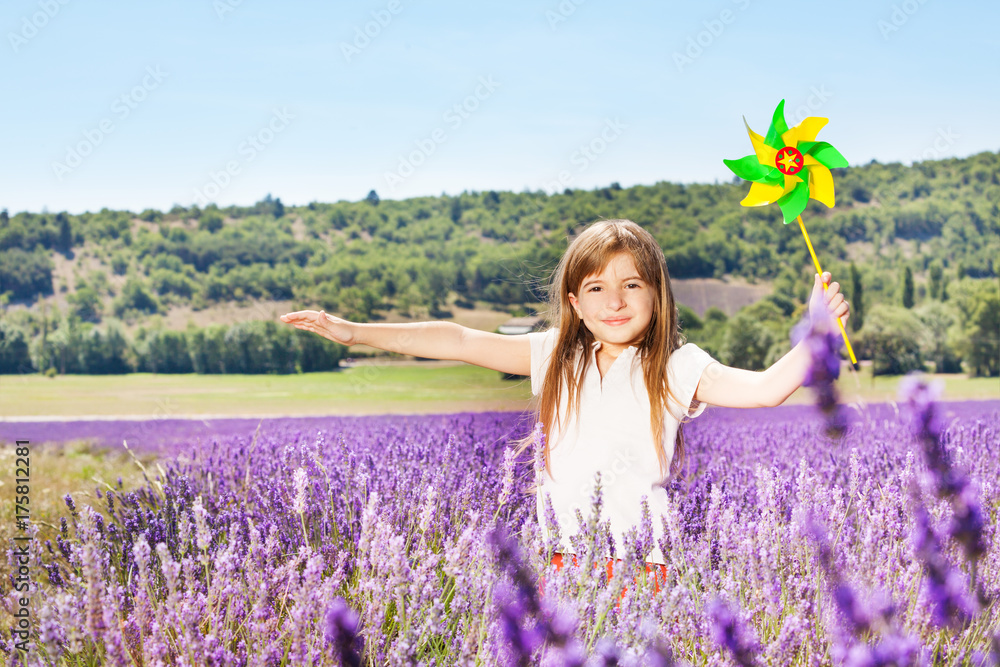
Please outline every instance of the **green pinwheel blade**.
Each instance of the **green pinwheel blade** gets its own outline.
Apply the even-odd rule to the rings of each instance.
[[[776,167],[766,167],[768,173],[760,182],[767,185],[780,185],[784,188],[785,176]]]
[[[811,155],[824,166],[828,168],[847,168],[849,165],[845,157],[835,148],[827,142],[821,141],[815,142],[804,142],[799,145],[799,150],[805,155]],[[813,143],[806,150],[801,147],[807,143]]]
[[[750,155],[738,160],[723,160],[724,164],[728,167],[741,179],[754,182],[762,180],[768,176],[769,168],[760,162],[756,155]]]
[[[809,189],[807,181],[803,181],[787,194],[780,198],[776,202],[782,211],[784,224],[788,224],[796,219],[805,209],[808,203],[809,197]]]
[[[775,110],[770,127],[765,138],[765,143],[770,146],[779,150],[784,147],[782,136],[789,129],[785,120],[783,112],[784,100],[781,100]]]

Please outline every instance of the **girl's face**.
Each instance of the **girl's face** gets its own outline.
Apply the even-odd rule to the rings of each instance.
[[[579,295],[570,292],[568,296],[570,303],[589,331],[614,355],[642,339],[652,319],[655,300],[654,287],[642,280],[631,256],[625,252],[614,256],[602,272],[585,277],[579,289]]]

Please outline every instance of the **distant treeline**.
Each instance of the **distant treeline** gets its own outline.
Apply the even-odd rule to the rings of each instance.
[[[712,185],[660,184],[622,188],[616,184],[592,190],[568,190],[558,194],[486,191],[399,200],[381,200],[374,190],[362,201],[290,207],[270,196],[251,207],[175,207],[169,211],[103,211],[78,215],[0,212],[0,301],[28,304],[57,292],[67,294],[68,312],[44,324],[37,310],[4,313],[4,341],[17,333],[32,343],[30,367],[40,370],[53,367],[38,343],[45,327],[63,329],[63,318],[86,330],[108,319],[133,324],[182,304],[199,310],[220,303],[274,299],[292,301],[295,308],[320,308],[366,322],[392,310],[414,317],[439,317],[451,306],[485,305],[526,313],[544,299],[544,284],[573,233],[598,218],[630,217],[646,227],[662,244],[672,278],[733,276],[773,282],[774,293],[768,300],[787,326],[806,298],[814,269],[798,228],[783,225],[776,207],[744,208],[739,205],[748,185],[735,182]],[[920,359],[983,373],[977,357],[991,353],[997,334],[987,314],[975,319],[997,291],[1000,250],[1000,155],[984,153],[967,158],[924,162],[909,166],[874,163],[835,172],[838,204],[832,211],[814,201],[804,216],[825,269],[833,272],[855,303],[857,321],[870,323],[859,335],[877,338],[876,325],[891,320],[894,329],[914,325],[907,317],[932,309],[950,355],[937,354],[911,330],[907,349],[921,348]],[[55,254],[98,264],[67,283],[53,278]],[[712,327],[709,343],[721,354],[726,327]],[[956,286],[969,283],[962,296],[972,307],[948,299]],[[751,355],[733,352],[730,358],[752,368]],[[788,346],[781,330],[773,331],[776,347]]]
[[[78,319],[70,317],[60,322],[54,330],[45,330],[31,341],[24,330],[0,320],[0,374],[44,372],[50,374],[119,374],[135,372],[220,374],[225,373],[253,374],[328,371],[337,368],[346,348],[331,343],[313,333],[301,331],[273,321],[254,321],[200,328],[192,327],[185,331],[140,329],[139,335],[130,341],[119,322],[111,322],[101,328],[81,324]]]

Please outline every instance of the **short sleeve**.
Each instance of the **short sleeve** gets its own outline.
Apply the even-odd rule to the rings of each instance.
[[[532,395],[536,395],[540,392],[545,374],[550,362],[551,356],[556,344],[558,336],[558,328],[552,328],[543,332],[535,332],[527,334],[530,345],[530,379]]]
[[[708,365],[716,361],[711,355],[692,343],[688,343],[673,352],[668,360],[667,369],[667,376],[668,388],[671,395],[668,399],[668,408],[676,420],[681,421],[686,417],[692,419],[700,415],[706,407],[705,403],[699,402],[693,412],[689,412],[697,388],[703,372]]]

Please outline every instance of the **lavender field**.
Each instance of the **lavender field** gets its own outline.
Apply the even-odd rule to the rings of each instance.
[[[831,440],[813,406],[747,411],[712,409],[686,427],[688,459],[685,474],[671,485],[672,510],[655,532],[650,522],[635,530],[610,581],[597,553],[609,543],[597,494],[587,523],[589,544],[579,544],[580,566],[551,567],[553,542],[541,538],[535,517],[536,447],[514,457],[515,441],[532,434],[532,423],[510,413],[277,420],[231,423],[213,435],[189,425],[104,423],[81,426],[35,425],[50,437],[94,437],[119,448],[122,431],[131,430],[130,447],[158,452],[163,470],[138,490],[102,488],[95,508],[67,497],[71,516],[55,540],[34,540],[31,566],[41,593],[32,597],[34,664],[98,665],[530,665],[996,665],[1000,659],[1000,545],[996,535],[1000,505],[1000,402],[937,403],[918,387],[913,406],[884,404],[851,409],[844,437]],[[657,535],[669,562],[660,590],[640,565]],[[8,613],[15,608],[10,579],[4,577],[3,600]],[[2,642],[10,657],[10,634]]]

